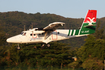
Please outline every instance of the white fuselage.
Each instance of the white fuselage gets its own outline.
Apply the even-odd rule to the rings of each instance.
[[[7,39],[7,42],[12,43],[48,43],[52,41],[56,41],[60,40],[69,39],[70,37],[74,37],[72,36],[68,36],[69,29],[58,29],[54,31],[53,31],[50,33],[46,33],[43,31],[36,31],[33,29],[30,30],[24,31],[20,34],[12,37],[11,37]]]

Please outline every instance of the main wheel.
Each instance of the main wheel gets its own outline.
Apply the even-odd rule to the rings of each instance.
[[[50,44],[47,44],[47,47],[50,47]]]

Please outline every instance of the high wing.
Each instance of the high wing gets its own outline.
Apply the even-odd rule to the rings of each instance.
[[[60,22],[55,22],[51,23],[47,26],[44,28],[42,29],[45,31],[53,31],[57,29],[59,27],[64,25],[66,23]]]
[[[47,39],[52,31],[54,31],[59,27],[64,25],[66,23],[60,22],[54,22],[52,23],[51,23],[47,26],[44,28],[42,29],[46,32],[45,33],[44,39]]]

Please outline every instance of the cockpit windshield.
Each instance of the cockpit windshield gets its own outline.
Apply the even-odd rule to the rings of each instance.
[[[21,35],[25,36],[26,34],[26,32],[21,32]]]

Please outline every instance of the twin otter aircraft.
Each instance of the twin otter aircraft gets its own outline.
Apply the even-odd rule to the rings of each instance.
[[[50,43],[48,42],[62,40],[71,38],[76,37],[86,36],[95,32],[96,24],[96,20],[97,10],[88,10],[87,14],[80,29],[76,30],[77,29],[56,29],[59,27],[64,25],[66,23],[60,22],[55,22],[51,23],[47,26],[46,27],[41,29],[37,28],[30,29],[26,31],[24,31],[20,34],[9,38],[6,40],[8,43],[19,43],[17,44],[24,43],[43,43],[47,44],[48,47],[51,45],[47,43]],[[17,48],[20,49],[19,44]],[[45,44],[41,45],[44,46],[44,45]]]

